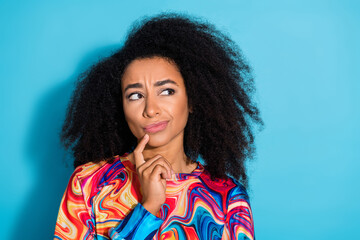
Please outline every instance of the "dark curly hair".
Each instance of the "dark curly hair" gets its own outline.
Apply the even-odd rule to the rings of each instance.
[[[220,32],[210,23],[190,16],[173,13],[164,13],[151,18],[147,17],[135,23],[129,33],[124,45],[113,55],[102,60],[80,77],[68,108],[61,135],[62,142],[67,149],[71,149],[75,159],[74,163],[75,167],[88,162],[97,162],[106,159],[111,161],[113,156],[131,152],[137,144],[137,140],[130,131],[124,116],[122,104],[121,80],[125,69],[130,62],[136,59],[149,58],[157,56],[169,59],[176,63],[184,79],[189,103],[193,111],[189,115],[184,135],[184,151],[189,158],[195,160],[201,156],[207,169],[213,178],[225,178],[229,175],[239,180],[246,186],[248,181],[245,166],[245,160],[253,157],[254,149],[254,127],[263,125],[257,106],[252,98],[255,89],[250,67],[246,62],[237,45],[227,36]]]

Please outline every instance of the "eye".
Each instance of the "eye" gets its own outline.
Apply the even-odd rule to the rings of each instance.
[[[169,89],[165,89],[161,91],[160,95],[172,95],[176,92],[175,91],[174,89],[167,88]]]
[[[139,99],[143,97],[142,94],[138,93],[132,93],[127,96],[127,97],[130,101],[134,101]]]

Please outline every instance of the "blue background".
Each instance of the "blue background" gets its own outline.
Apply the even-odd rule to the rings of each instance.
[[[58,136],[67,104],[77,76],[92,64],[118,47],[131,23],[143,15],[151,15],[164,10],[175,10],[204,17],[226,32],[239,44],[254,70],[258,90],[256,96],[266,125],[264,130],[257,135],[257,157],[249,166],[252,203],[257,239],[360,239],[359,169],[360,165],[360,115],[359,110],[360,96],[360,32],[360,1],[303,1],[276,0],[268,1],[234,0],[132,1],[109,0],[105,1],[45,1],[41,0],[23,1],[0,1],[0,46],[1,162],[0,239],[51,239],[60,201],[72,170],[70,158],[60,146]]]

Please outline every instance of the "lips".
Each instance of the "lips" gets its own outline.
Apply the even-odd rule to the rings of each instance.
[[[166,128],[168,123],[168,121],[163,121],[161,122],[160,122],[148,125],[144,128],[145,132],[152,133],[154,133],[162,130]]]

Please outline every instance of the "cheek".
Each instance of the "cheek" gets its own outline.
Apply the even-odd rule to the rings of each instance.
[[[175,115],[179,120],[181,123],[182,127],[185,127],[186,123],[187,123],[189,111],[187,103],[187,98],[184,98],[180,100],[178,105],[177,103],[177,107],[173,110],[175,111]]]
[[[132,109],[131,107],[127,106],[124,105],[123,108],[125,119],[127,123],[129,128],[135,137],[140,138],[140,133],[138,133],[138,129],[136,127],[138,121],[137,116],[137,112]]]

